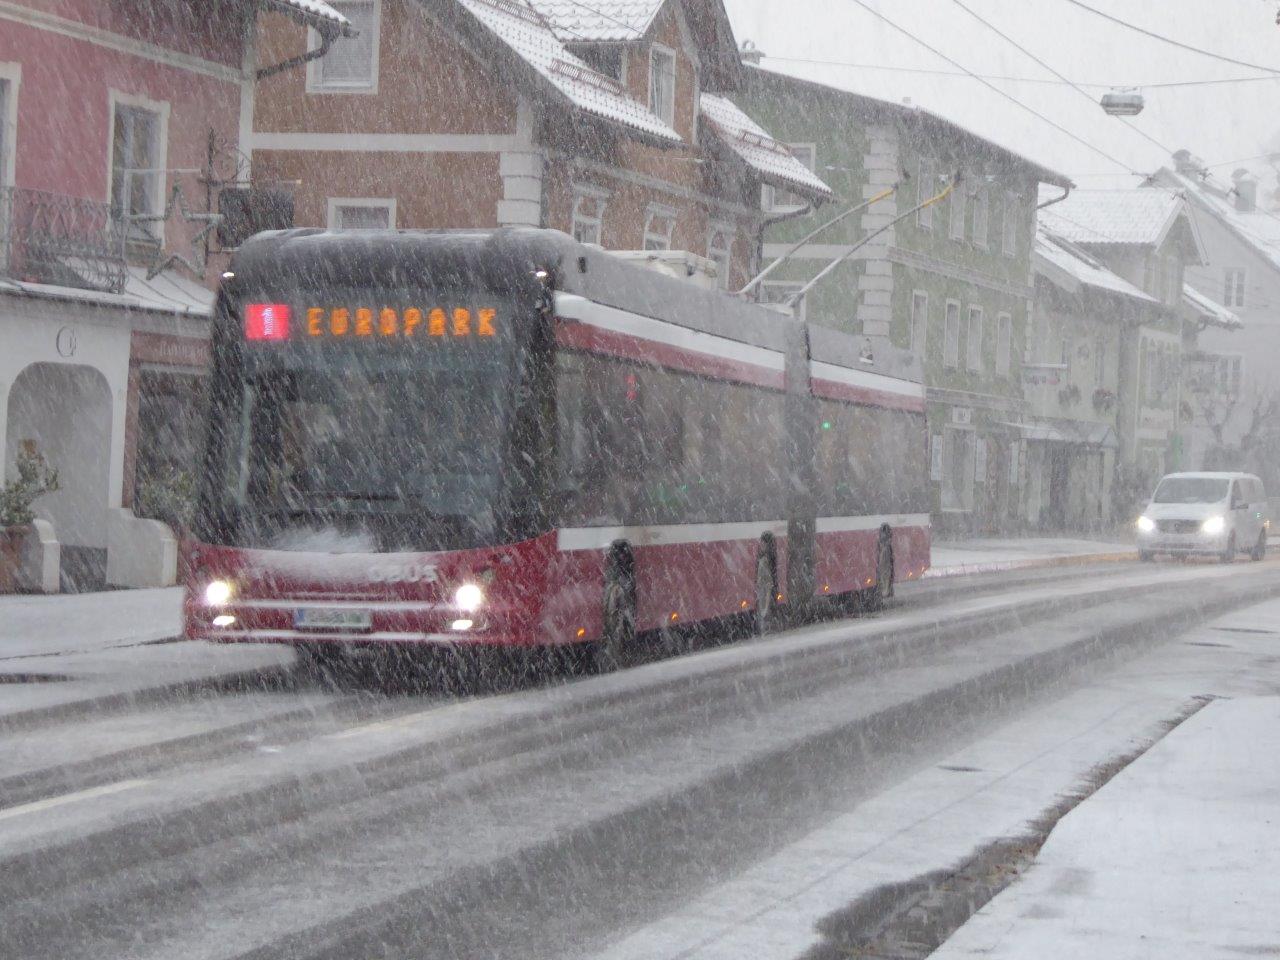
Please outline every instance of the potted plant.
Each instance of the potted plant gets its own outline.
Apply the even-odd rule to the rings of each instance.
[[[13,593],[16,587],[22,541],[34,518],[33,503],[41,495],[56,491],[59,487],[57,471],[49,466],[32,441],[24,441],[16,459],[16,478],[0,484],[0,593]]]
[[[1096,410],[1101,413],[1109,412],[1114,406],[1117,398],[1115,392],[1103,387],[1098,387],[1093,394],[1093,405]]]

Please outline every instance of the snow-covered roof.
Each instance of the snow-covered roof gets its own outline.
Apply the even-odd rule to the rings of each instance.
[[[700,97],[700,112],[716,135],[767,183],[791,189],[808,196],[826,198],[832,196],[832,189],[796,158],[784,144],[774,138],[731,101],[718,95],[703,93]]]
[[[1238,211],[1230,194],[1233,187],[1213,177],[1197,177],[1163,168],[1156,177],[1184,191],[1191,202],[1206,210],[1280,271],[1280,218],[1270,212],[1257,209],[1250,211]]]
[[[1206,322],[1212,325],[1228,329],[1237,329],[1243,326],[1241,318],[1223,305],[1217,303],[1209,297],[1197,290],[1189,284],[1183,284],[1183,301],[1201,318]]]
[[[1151,303],[1157,303],[1156,299],[1128,281],[1114,273],[1088,254],[1065,239],[1055,235],[1042,224],[1037,227],[1034,255],[1036,271],[1063,286],[1064,275],[1073,292],[1077,284]]]
[[[348,36],[355,36],[356,32],[352,27],[348,19],[335,8],[322,0],[264,0],[266,6],[273,7],[318,30],[325,33]]]
[[[1172,191],[1134,188],[1117,190],[1075,190],[1064,200],[1040,210],[1040,218],[1055,234],[1075,243],[1095,245],[1113,244],[1126,245],[1159,245],[1185,209],[1185,199]]]
[[[662,140],[678,142],[682,139],[676,131],[629,94],[617,81],[596,71],[567,49],[549,20],[531,4],[517,0],[457,0],[463,7],[579,110],[612,122],[621,124]]]
[[[117,293],[52,284],[0,279],[0,292],[36,297],[174,314],[205,318],[211,317],[215,294],[196,281],[174,270],[165,270],[148,281],[145,267],[129,266],[123,292]]]
[[[558,38],[564,43],[583,42],[631,41],[643,38],[666,0],[593,0],[589,5],[575,0],[528,0],[529,4],[548,21]]]

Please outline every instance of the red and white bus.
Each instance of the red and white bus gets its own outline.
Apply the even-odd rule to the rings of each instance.
[[[639,632],[740,614],[766,628],[778,605],[844,595],[876,600],[928,568],[930,539],[924,393],[917,360],[898,350],[864,356],[859,340],[626,262],[553,231],[350,233],[297,230],[260,235],[239,250],[220,290],[214,321],[210,424],[194,539],[184,546],[186,635],[209,640],[289,643],[317,657],[346,645],[581,645],[616,663]]]

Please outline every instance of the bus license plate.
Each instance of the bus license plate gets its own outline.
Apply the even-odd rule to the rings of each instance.
[[[295,611],[295,626],[299,628],[352,629],[368,630],[372,626],[372,612],[366,609],[342,608],[300,608]]]

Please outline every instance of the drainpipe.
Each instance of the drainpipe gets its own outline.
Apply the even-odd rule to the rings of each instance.
[[[756,266],[764,261],[763,249],[765,242],[765,234],[768,228],[777,224],[809,215],[816,209],[816,204],[812,200],[796,210],[773,216],[763,218],[756,234]],[[757,274],[745,287],[738,291],[738,296],[745,296],[771,270],[776,263]]]
[[[1063,192],[1061,196],[1046,201],[1037,205],[1036,209],[1039,210],[1061,202],[1067,198],[1071,191],[1072,187],[1068,186],[1063,188]]]
[[[324,56],[330,49],[336,37],[328,33],[320,34],[321,40],[320,46],[302,55],[290,58],[274,65],[257,70],[256,79],[260,81],[274,75],[297,67]],[[350,36],[356,36],[353,31]]]

